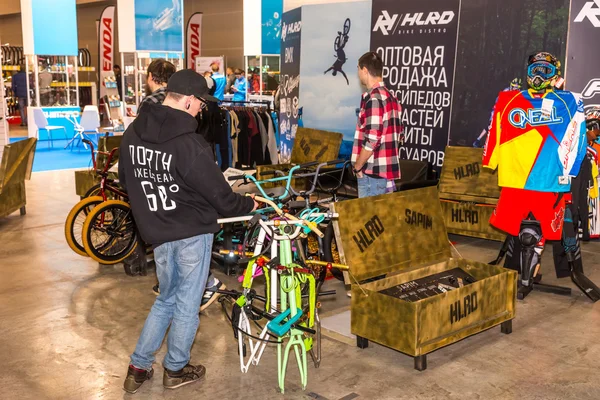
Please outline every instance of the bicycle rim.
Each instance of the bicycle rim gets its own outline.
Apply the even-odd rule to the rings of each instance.
[[[67,217],[65,224],[65,238],[70,248],[79,255],[87,257],[88,255],[85,250],[82,236],[84,223],[87,217],[96,206],[103,202],[102,197],[96,196],[92,196],[84,199],[76,204],[72,209]]]
[[[91,213],[86,220],[84,227],[84,246],[86,251],[92,259],[104,264],[115,264],[127,258],[134,250],[137,244],[137,234],[129,205],[123,201],[111,200],[97,206]]]

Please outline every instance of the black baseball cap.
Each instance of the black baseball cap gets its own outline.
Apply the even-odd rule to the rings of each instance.
[[[169,79],[166,90],[169,92],[177,93],[186,96],[192,95],[199,99],[212,102],[218,102],[219,100],[209,94],[209,89],[205,78],[201,75],[190,69],[186,69],[175,72]]]

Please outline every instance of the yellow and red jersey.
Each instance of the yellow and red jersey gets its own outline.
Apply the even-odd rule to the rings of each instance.
[[[527,90],[500,92],[494,109],[490,131],[484,151],[483,166],[492,169],[498,168],[498,178],[499,186],[545,192],[570,192],[570,177],[576,176],[586,152],[586,133],[583,103],[579,95],[566,91],[553,90],[539,96]]]

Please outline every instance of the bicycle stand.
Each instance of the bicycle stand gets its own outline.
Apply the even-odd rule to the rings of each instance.
[[[572,292],[571,288],[553,285],[545,284],[541,283],[542,274],[538,274],[535,278],[532,286],[521,286],[519,281],[519,287],[517,293],[517,299],[522,300],[526,298],[532,291],[536,291],[564,296],[570,296]]]

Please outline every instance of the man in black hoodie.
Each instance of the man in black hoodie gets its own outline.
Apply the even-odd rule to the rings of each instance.
[[[183,70],[175,73],[169,80],[164,104],[147,104],[125,133],[120,149],[119,178],[128,193],[135,221],[143,240],[153,245],[157,272],[161,290],[146,321],[130,363],[124,387],[127,392],[134,393],[144,382],[153,376],[154,355],[160,347],[170,325],[164,362],[163,386],[171,389],[199,380],[205,375],[205,366],[189,364],[190,352],[199,323],[198,311],[209,271],[213,234],[219,230],[216,218],[236,216],[248,213],[257,208],[254,199],[233,193],[215,162],[210,147],[196,132],[197,124],[195,117],[208,101],[216,101],[208,92],[206,80],[192,70]]]

